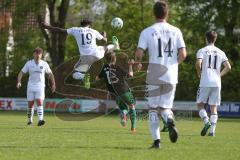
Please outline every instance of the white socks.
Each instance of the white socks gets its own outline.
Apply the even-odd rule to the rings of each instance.
[[[73,78],[77,80],[83,79],[85,75],[86,74],[82,74],[81,72],[74,72],[72,75]]]
[[[212,114],[210,117],[211,126],[210,129],[210,133],[215,133],[216,123],[217,125],[218,115],[216,114]]]
[[[38,120],[41,121],[43,120],[43,114],[44,114],[43,110],[43,106],[38,106],[37,109]]]
[[[160,138],[160,128],[158,115],[157,111],[151,111],[150,109],[149,114],[149,124],[151,133],[153,140],[161,139]]]
[[[168,118],[173,119],[173,113],[171,109],[165,109],[161,111],[161,115],[165,122],[167,122],[167,120]]]
[[[200,116],[204,123],[205,124],[209,122],[209,118],[205,109],[201,109],[199,112],[199,116]]]
[[[34,108],[33,106],[32,108],[28,108],[28,109],[27,113],[29,122],[33,122]]]

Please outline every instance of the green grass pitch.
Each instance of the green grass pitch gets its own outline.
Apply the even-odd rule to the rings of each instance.
[[[167,133],[161,133],[162,145],[160,150],[149,150],[152,140],[150,135],[147,121],[138,121],[138,128],[136,134],[131,134],[129,130],[129,125],[125,128],[120,127],[118,116],[106,116],[87,121],[77,121],[71,122],[63,121],[52,115],[46,114],[45,119],[47,124],[41,127],[36,126],[37,116],[34,117],[34,123],[31,127],[26,125],[26,113],[19,113],[4,111],[0,111],[0,160],[66,160],[106,160],[110,159],[117,160],[122,160],[126,159],[133,160],[149,160],[153,159],[160,160],[240,160],[240,119],[219,119],[217,130],[216,137],[200,137],[200,131],[203,125],[199,119],[187,120],[180,120],[176,122],[179,133],[179,138],[177,144],[172,144],[169,139]]]

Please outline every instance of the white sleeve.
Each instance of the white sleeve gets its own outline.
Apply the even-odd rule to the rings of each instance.
[[[102,35],[97,31],[95,29],[95,34],[97,39],[100,40],[102,40],[104,38],[103,35]]]
[[[52,72],[48,64],[49,63],[45,63],[45,73],[49,74],[52,73]]]
[[[68,29],[67,28],[67,32],[69,35],[73,35],[74,36],[76,32],[77,28],[78,27],[73,27]]]
[[[186,47],[183,37],[182,33],[179,29],[177,39],[177,47],[178,49],[183,48],[185,48]]]
[[[195,58],[199,59],[203,59],[203,52],[200,50],[198,50],[197,55],[197,57]]]
[[[140,35],[138,44],[138,48],[140,48],[144,50],[148,49],[147,48],[147,39],[144,31],[142,31]]]
[[[30,72],[29,71],[29,60],[24,66],[21,71],[24,73]]]
[[[223,51],[222,63],[226,61],[228,61],[228,59],[225,53]]]

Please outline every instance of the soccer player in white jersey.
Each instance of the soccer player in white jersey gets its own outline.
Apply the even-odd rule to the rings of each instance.
[[[31,125],[33,122],[34,108],[34,104],[35,100],[37,104],[38,126],[40,126],[46,124],[43,118],[44,114],[43,103],[45,96],[45,74],[48,74],[51,81],[51,85],[52,92],[54,92],[56,87],[55,88],[55,83],[54,76],[47,62],[41,60],[42,56],[42,52],[43,52],[41,48],[36,48],[33,53],[33,59],[32,59],[28,61],[27,62],[19,73],[18,75],[16,88],[17,86],[18,90],[21,86],[21,81],[24,74],[28,73],[29,75],[28,83],[27,88],[28,111],[28,123],[26,124]]]
[[[64,33],[73,36],[77,42],[77,43],[79,50],[80,55],[80,59],[74,67],[74,70],[72,75],[74,79],[79,80],[84,80],[85,87],[87,88],[91,87],[88,85],[90,84],[89,79],[89,75],[85,76],[86,73],[94,62],[103,58],[106,51],[108,51],[119,50],[119,46],[117,37],[113,35],[112,42],[114,43],[107,46],[97,46],[96,42],[96,38],[98,40],[102,40],[107,43],[106,31],[105,33],[104,31],[102,36],[98,31],[91,28],[92,21],[88,18],[83,18],[81,21],[81,27],[73,27],[68,29],[64,29],[47,25],[48,24],[42,23],[43,27],[50,30],[50,31]]]
[[[178,80],[178,65],[185,59],[187,54],[186,52],[185,45],[181,31],[177,28],[167,23],[168,7],[165,2],[156,2],[153,7],[153,11],[156,21],[154,24],[148,27],[141,32],[138,44],[138,48],[135,54],[135,59],[137,66],[138,70],[140,70],[142,65],[141,62],[144,52],[144,51],[148,50],[149,62],[147,72],[147,79],[146,79],[148,95],[147,97],[149,109],[149,120],[150,130],[154,141],[151,148],[160,148],[160,131],[159,118],[158,114],[161,114],[168,126],[169,132],[169,137],[171,142],[175,143],[178,137],[178,133],[174,121],[174,116],[172,110],[173,102],[175,95],[175,91]]]
[[[197,104],[199,111],[199,115],[203,121],[204,123],[204,127],[201,132],[201,136],[205,136],[209,128],[210,128],[209,136],[214,136],[215,132],[216,125],[218,117],[217,110],[217,106],[220,105],[221,99],[221,94],[220,96],[221,88],[221,77],[227,73],[231,68],[231,66],[224,52],[215,46],[214,44],[217,38],[217,33],[214,31],[210,31],[206,32],[206,38],[207,46],[198,50],[197,55],[196,68],[199,79],[200,77],[200,82],[199,89],[197,95]],[[210,106],[211,113],[210,120],[204,107],[204,106],[207,102]],[[221,71],[221,67],[223,63],[224,68]]]

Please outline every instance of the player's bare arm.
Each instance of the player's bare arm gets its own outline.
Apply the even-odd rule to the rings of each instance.
[[[228,73],[231,69],[231,65],[230,65],[229,61],[226,61],[223,63],[224,67],[220,74],[221,76],[221,77]]]
[[[17,83],[16,87],[19,89],[21,86],[21,80],[24,74],[22,71],[20,71],[17,78]]]
[[[45,23],[41,23],[41,27],[42,27],[51,31],[52,32],[58,32],[62,33],[67,34],[67,29],[60,28],[58,27],[54,27],[49,25]]]
[[[103,35],[103,37],[102,42],[103,40],[106,44],[107,42],[107,36],[105,31],[104,30],[101,34]]]
[[[52,92],[55,92],[56,89],[55,80],[53,73],[50,73],[49,76],[49,78],[51,82],[51,88]]]
[[[128,75],[131,77],[133,77],[133,67],[134,63],[135,63],[133,59],[130,59],[128,62],[129,67],[129,71]]]
[[[178,57],[178,64],[180,64],[186,59],[187,55],[187,53],[186,48],[181,48],[177,51],[179,52]]]
[[[138,48],[135,53],[135,57],[136,71],[140,71],[142,67],[141,60],[142,62],[142,58],[144,54],[144,50],[142,48]]]
[[[201,71],[202,59],[197,59],[195,66],[197,73],[198,78],[202,77],[201,76]]]

